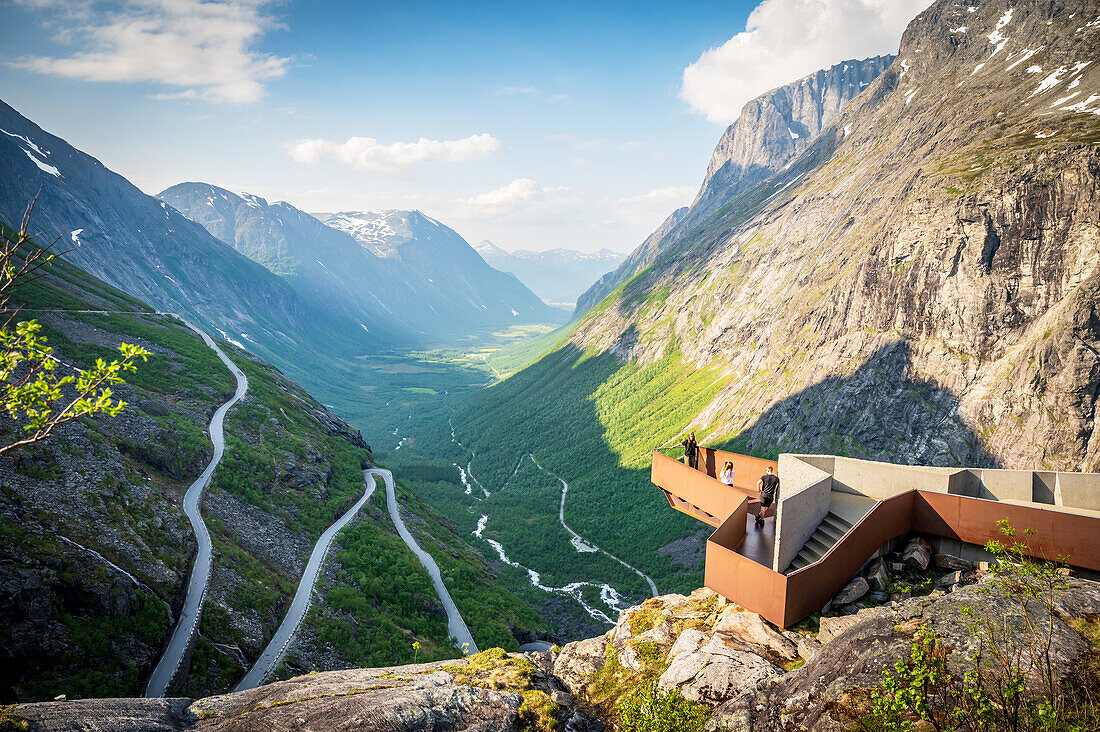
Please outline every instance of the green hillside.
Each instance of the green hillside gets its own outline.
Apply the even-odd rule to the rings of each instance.
[[[64,426],[53,440],[0,457],[0,586],[17,588],[16,601],[0,608],[0,701],[69,697],[139,695],[168,637],[181,602],[195,544],[180,504],[182,493],[206,465],[212,448],[205,430],[211,413],[231,394],[235,380],[213,352],[185,325],[106,285],[59,259],[45,277],[18,289],[13,300],[24,307],[18,318],[37,318],[61,362],[78,367],[115,352],[119,341],[139,343],[154,354],[115,393],[129,404],[119,416],[89,418]],[[362,494],[361,464],[369,456],[359,435],[270,365],[223,341],[220,345],[249,377],[249,394],[226,416],[226,452],[204,500],[204,516],[215,544],[214,568],[191,665],[172,688],[175,693],[211,693],[231,688],[262,649],[281,620],[316,537]],[[332,665],[395,663],[412,659],[411,640],[421,641],[420,659],[453,657],[458,652],[448,643],[445,618],[426,573],[393,530],[378,493],[358,521],[342,533],[329,554],[325,578],[288,668],[300,659],[321,659]],[[436,556],[478,642],[517,647],[510,629],[538,629],[540,621],[514,596],[497,588],[483,559],[463,546],[428,506],[406,493],[402,496],[410,525],[422,527],[421,544]],[[10,436],[18,426],[0,420],[0,430]]]

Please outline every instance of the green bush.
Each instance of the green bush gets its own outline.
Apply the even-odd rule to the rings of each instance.
[[[658,690],[655,684],[643,684],[621,700],[616,706],[619,722],[618,729],[624,732],[699,732],[713,713],[705,705],[685,699],[678,690],[663,692]]]
[[[973,620],[970,630],[975,650],[972,657],[951,664],[952,650],[930,628],[920,627],[913,637],[909,659],[897,662],[880,687],[871,691],[869,712],[859,717],[859,727],[869,732],[909,732],[921,728],[967,732],[1086,732],[1100,728],[1100,699],[1096,698],[1095,686],[1100,674],[1100,637],[1093,624],[1074,624],[1091,648],[1085,661],[1059,681],[1054,646],[1057,594],[1070,587],[1062,571],[1063,565],[1030,558],[1027,542],[1036,533],[1030,529],[1018,532],[1005,521],[997,522],[1006,540],[989,542],[986,547],[998,560],[991,570],[992,577],[978,591],[1000,601],[997,613],[976,613],[965,607],[962,612]]]

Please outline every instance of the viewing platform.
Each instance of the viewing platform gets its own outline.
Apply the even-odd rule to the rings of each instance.
[[[989,558],[983,548],[988,541],[1003,538],[997,523],[1002,518],[1018,529],[1031,528],[1037,533],[1026,540],[1030,556],[1055,561],[1067,556],[1069,565],[1091,574],[1100,572],[1100,474],[1043,471],[955,468],[900,465],[837,456],[784,454],[774,461],[701,447],[697,470],[656,450],[652,454],[651,481],[661,489],[671,507],[716,528],[706,543],[705,587],[785,628],[822,609],[862,566],[896,540],[916,532],[933,538],[937,551],[977,560]],[[755,485],[769,465],[781,480],[774,513],[761,528],[754,526],[760,500]],[[728,487],[716,478],[727,460],[735,466],[734,484]]]

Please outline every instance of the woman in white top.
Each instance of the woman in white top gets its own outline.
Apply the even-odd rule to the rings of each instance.
[[[726,461],[720,475],[720,481],[727,485],[732,486],[734,482],[734,476],[735,472],[732,461]]]

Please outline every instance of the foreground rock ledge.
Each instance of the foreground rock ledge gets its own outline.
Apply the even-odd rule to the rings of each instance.
[[[880,685],[883,669],[908,656],[913,633],[920,626],[932,627],[964,660],[971,640],[963,606],[980,613],[1008,613],[1006,601],[982,592],[979,583],[936,596],[917,597],[837,618],[823,618],[819,633],[785,631],[703,589],[688,595],[665,595],[624,611],[615,626],[604,635],[568,644],[560,653],[525,654],[534,667],[530,687],[543,692],[559,706],[559,729],[570,732],[601,729],[600,722],[592,718],[609,697],[597,697],[594,692],[619,696],[647,678],[716,709],[708,728],[737,732],[840,731],[852,723],[838,714],[850,693]],[[485,672],[486,658],[502,667],[524,656],[491,651],[478,656],[483,671],[473,674],[469,659],[404,666],[314,673],[247,691],[197,699],[116,699],[49,702],[18,705],[13,712],[31,722],[31,730],[128,732],[132,731],[223,730],[278,732],[285,730],[361,730],[393,732],[464,731],[516,731],[531,727],[522,715],[523,694],[489,688],[497,666]],[[1056,668],[1059,676],[1068,673],[1091,649],[1068,622],[1100,615],[1100,583],[1072,578],[1069,589],[1059,594],[1055,627]],[[479,678],[483,686],[460,683],[455,679]],[[799,669],[800,656],[809,660]]]
[[[453,675],[443,668],[463,662],[450,661],[397,667],[348,670],[311,674],[246,691],[199,699],[135,699],[85,700],[18,705],[14,713],[31,721],[31,729],[52,730],[108,730],[120,732],[194,730],[223,730],[269,732],[300,730],[449,730],[479,732],[518,729],[521,694],[453,684]]]

